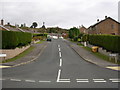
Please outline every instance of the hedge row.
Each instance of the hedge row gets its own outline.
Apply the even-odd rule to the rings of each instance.
[[[106,49],[108,51],[115,53],[120,53],[120,36],[110,35],[89,35],[88,38],[88,40],[90,44],[98,46],[104,48],[102,49]]]
[[[20,47],[25,46],[31,43],[32,38],[32,34],[31,33],[21,32],[5,31],[1,31],[2,33],[2,49],[13,49],[17,47]]]

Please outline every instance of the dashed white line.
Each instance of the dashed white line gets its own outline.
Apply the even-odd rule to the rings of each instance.
[[[76,81],[79,82],[90,82],[88,81]]]
[[[22,80],[16,79],[9,79],[12,81],[20,81]]]
[[[27,82],[35,82],[35,80],[24,80]]]
[[[79,82],[89,82],[88,79],[76,79],[78,83]]]
[[[59,53],[59,57],[62,57],[62,53],[60,51]]]
[[[116,83],[120,82],[120,81],[111,81],[115,83]]]
[[[107,82],[105,81],[93,81],[96,82]]]
[[[105,80],[103,79],[92,79],[95,80]]]
[[[93,79],[94,82],[108,82],[103,79]]]
[[[5,79],[1,79],[0,77],[0,80],[7,80]]]
[[[62,64],[62,59],[60,59],[60,65],[59,65],[61,68]]]
[[[60,45],[57,46],[60,47]]]
[[[61,49],[61,48],[58,48],[60,53]]]
[[[108,79],[111,80],[120,80],[120,79]]]
[[[75,79],[78,80],[89,80],[87,79]]]
[[[52,81],[38,81],[41,82],[48,82],[48,83]]]

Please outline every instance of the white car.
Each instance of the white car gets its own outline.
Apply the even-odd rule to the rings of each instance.
[[[58,39],[58,36],[53,36],[52,35],[53,39]]]

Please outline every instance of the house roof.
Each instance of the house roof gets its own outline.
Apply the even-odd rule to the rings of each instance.
[[[94,27],[99,24],[107,20],[108,19],[110,19],[115,22],[119,24],[120,24],[119,22],[110,17],[105,18],[107,19],[102,20],[95,24],[90,26],[89,28],[92,27]]]

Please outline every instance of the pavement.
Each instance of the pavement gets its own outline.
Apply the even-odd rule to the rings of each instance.
[[[59,39],[57,40],[52,40],[52,42],[47,42],[47,44],[46,48],[42,51],[41,55],[38,56],[36,60],[30,63],[11,68],[6,68],[2,69],[2,78],[0,78],[0,82],[2,79],[2,87],[5,88],[118,88],[118,84],[120,83],[120,79],[118,76],[118,71],[113,70],[104,68],[94,64],[88,62],[78,55],[65,41],[66,40]],[[39,47],[38,50],[39,51],[40,51]]]
[[[113,70],[120,71],[120,66],[117,64],[112,63],[101,59],[95,56],[95,54],[94,56],[92,52],[85,50],[82,46],[78,46],[77,43],[69,42],[71,41],[66,40],[65,42],[77,53],[80,57],[89,62],[104,68],[112,69]]]
[[[40,44],[32,44],[31,46],[35,47],[34,48],[32,51],[25,56],[14,61],[6,63],[0,64],[0,68],[9,68],[18,66],[22,65],[35,61],[40,55],[46,46],[47,46],[47,42],[44,42]]]

